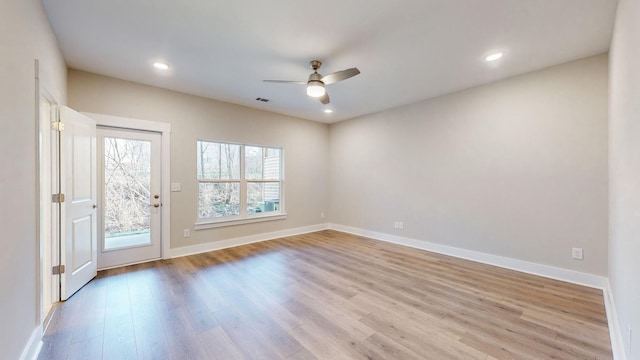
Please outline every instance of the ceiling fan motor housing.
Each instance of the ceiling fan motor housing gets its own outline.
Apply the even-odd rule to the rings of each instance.
[[[308,83],[312,82],[313,81],[322,82],[322,75],[316,72],[313,73],[309,75]]]

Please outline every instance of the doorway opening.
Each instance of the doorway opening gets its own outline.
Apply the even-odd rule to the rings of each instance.
[[[98,269],[105,269],[162,258],[169,258],[170,210],[170,141],[171,125],[166,123],[92,113],[83,113],[96,121],[98,129],[98,181],[99,191],[98,217],[99,221],[98,232]],[[115,213],[125,211],[131,216],[123,217]],[[115,192],[120,193],[122,197],[112,196]],[[105,193],[110,193],[111,198],[105,198]]]

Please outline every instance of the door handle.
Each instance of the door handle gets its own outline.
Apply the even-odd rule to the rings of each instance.
[[[158,203],[156,203],[152,205],[156,208],[157,208],[161,205]]]

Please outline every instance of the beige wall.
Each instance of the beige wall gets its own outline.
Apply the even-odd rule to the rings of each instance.
[[[34,76],[34,59],[40,59],[41,84],[57,102],[64,103],[66,94],[66,68],[39,0],[3,0],[0,5],[0,118],[2,131],[0,131],[0,194],[3,204],[0,208],[1,229],[0,274],[1,303],[0,310],[0,358],[17,360],[39,324],[37,304],[38,294],[36,220],[37,205],[36,200],[36,90]]]
[[[171,182],[181,182],[182,192],[173,192],[171,196],[171,247],[173,248],[324,223],[319,214],[328,210],[328,187],[326,183],[326,174],[328,170],[328,129],[327,125],[225,103],[74,70],[68,70],[69,106],[75,110],[170,123],[172,127],[171,140]],[[285,148],[285,191],[287,219],[282,220],[204,230],[192,231],[197,216],[196,139],[206,139],[279,146]],[[183,238],[183,231],[186,227],[192,229],[190,238]]]
[[[619,0],[616,22],[611,49],[610,113],[610,221],[609,274],[627,359],[640,359],[640,257],[640,67],[640,21],[640,0]],[[632,328],[632,340],[628,339],[628,327]]]
[[[601,55],[558,66],[415,104],[331,125],[330,130],[330,222],[380,232],[599,275],[607,275],[607,55]],[[584,248],[584,261],[571,260],[571,247]],[[394,221],[404,221],[404,230],[393,229]]]
[[[183,192],[172,194],[172,248],[321,223],[319,212],[328,210],[331,222],[601,275],[607,275],[607,146],[607,56],[597,56],[416,104],[329,126],[72,70],[69,74],[70,105],[78,110],[172,123],[171,182],[182,182]],[[41,60],[41,84],[58,103],[66,103],[66,69],[39,0],[8,0],[0,3],[0,120],[2,124],[0,147],[0,191],[5,206],[0,209],[3,231],[0,258],[0,287],[2,291],[0,346],[4,358],[17,359],[38,324],[36,216],[36,131],[34,59]],[[640,331],[640,288],[638,283],[640,244],[640,191],[636,181],[640,176],[640,126],[638,121],[640,81],[638,41],[640,9],[638,0],[621,0],[611,53],[610,222],[609,271],[622,330]],[[196,215],[195,140],[201,138],[283,146],[286,150],[287,220],[192,232],[191,239],[182,238],[182,228],[192,228]],[[570,260],[570,247],[584,247],[585,261]],[[631,359],[640,347],[639,336],[633,337]],[[405,230],[393,230],[393,221],[405,221]]]

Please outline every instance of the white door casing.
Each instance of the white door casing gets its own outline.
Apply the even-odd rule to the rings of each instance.
[[[98,126],[121,129],[128,129],[141,131],[154,132],[161,135],[161,140],[160,161],[162,165],[161,172],[161,182],[160,198],[162,202],[160,239],[161,245],[161,257],[166,259],[170,257],[170,246],[169,235],[171,232],[170,226],[171,190],[170,186],[171,180],[170,174],[171,124],[161,122],[130,118],[94,113],[85,112],[84,114],[90,117],[96,121]]]
[[[65,270],[61,277],[61,300],[67,299],[97,275],[97,244],[96,177],[96,124],[94,120],[67,107],[61,106],[60,111],[60,120],[64,125],[64,130],[60,132],[61,162],[60,168],[63,194],[65,198],[61,205],[61,264],[65,266]]]
[[[52,267],[59,264],[58,247],[58,205],[51,202],[52,194],[60,192],[58,182],[58,142],[57,134],[52,127],[52,123],[57,122],[57,106],[46,91],[42,88],[39,107],[40,112],[39,135],[39,157],[40,225],[40,254],[42,266],[41,277],[41,311],[40,318],[45,319],[53,304],[59,300],[59,275],[52,275]]]

